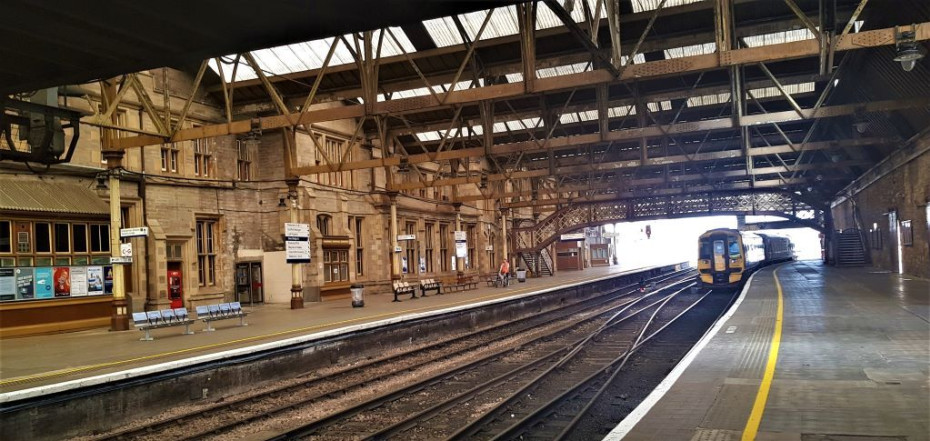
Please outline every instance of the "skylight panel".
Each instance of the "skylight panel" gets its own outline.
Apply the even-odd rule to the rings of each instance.
[[[511,5],[506,7],[494,9],[492,15],[481,36],[481,40],[517,34],[519,30],[515,6]],[[452,17],[443,17],[436,19],[427,20],[423,23],[437,47],[445,47],[464,43]],[[457,15],[470,41],[475,41],[478,33],[490,9]]]
[[[671,110],[671,102],[668,100],[658,102],[653,102],[647,103],[647,107],[651,112],[655,112],[662,111],[666,111]]]
[[[749,47],[757,47],[806,40],[815,38],[814,34],[808,28],[799,29],[744,37],[744,40]]]
[[[631,115],[636,115],[635,107],[631,105],[623,106],[613,107],[608,109],[608,118],[612,118],[625,117]]]
[[[785,91],[792,95],[803,93],[815,92],[815,82],[804,82],[806,83],[790,84],[784,85],[783,87]],[[774,86],[752,89],[749,92],[757,99],[781,96],[781,92]]]
[[[321,68],[330,49],[336,38],[330,37],[321,39],[253,51],[251,52],[260,68],[268,75],[281,75]],[[405,51],[409,53],[417,51],[400,27],[390,28],[397,40],[397,42],[386,33],[381,41],[380,57],[385,57],[399,55]],[[329,65],[334,66],[355,63],[351,52],[340,38]],[[236,75],[236,81],[247,80],[257,78],[256,73],[246,61],[242,59]],[[232,61],[236,55],[230,55],[222,58],[231,62],[223,64],[223,76],[228,81],[232,81]],[[377,52],[378,41],[381,37],[381,30],[375,30],[372,35],[374,51]],[[352,35],[346,35],[346,39],[353,45],[356,37]],[[219,73],[215,63],[212,59],[209,64],[214,71]],[[375,52],[372,56],[379,56]]]
[[[691,56],[711,54],[716,51],[716,43],[712,42],[710,43],[700,44],[674,48],[666,49],[664,51],[665,58],[668,59],[679,58]]]
[[[557,66],[556,67],[537,69],[536,74],[537,78],[546,78],[583,72],[591,70],[591,63],[586,62],[584,63],[577,63],[569,65]]]
[[[705,95],[687,98],[687,107],[693,107],[721,104],[729,102],[730,98],[730,93],[719,93],[721,94]]]
[[[546,3],[540,2],[537,5],[536,28],[538,30],[559,27],[564,25],[555,13],[550,9]],[[573,20],[578,23],[585,22],[586,19],[584,11],[584,7],[580,2],[576,2],[570,13]],[[592,15],[597,11],[597,0],[586,0]],[[601,6],[597,19],[606,18],[606,8]]]
[[[662,0],[631,0],[633,12],[638,12],[651,11],[657,9]],[[695,3],[702,1],[708,1],[706,0],[667,0],[663,8],[678,6]]]

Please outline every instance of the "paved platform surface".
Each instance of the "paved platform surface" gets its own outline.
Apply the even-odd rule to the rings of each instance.
[[[760,390],[770,387],[755,415],[758,424],[756,440],[827,441],[916,441],[930,438],[930,281],[864,268],[826,268],[818,262],[795,262],[763,269],[755,275],[741,303],[706,342],[687,367],[684,361],[664,385],[667,390],[660,398],[658,391],[609,435],[607,439],[710,441],[752,439],[750,418]],[[764,378],[776,327],[778,292],[773,274],[775,269],[782,288],[783,312],[780,340],[770,382]]]
[[[513,283],[507,288],[488,287],[482,281],[475,290],[436,295],[431,291],[428,297],[411,300],[407,294],[400,303],[392,302],[393,296],[388,294],[366,295],[364,308],[353,308],[349,299],[306,304],[304,309],[291,310],[288,305],[270,304],[244,308],[249,314],[246,327],[238,327],[238,319],[213,322],[215,332],[202,332],[203,324],[199,321],[192,325],[195,335],[182,335],[183,326],[152,330],[153,341],[138,341],[143,333],[134,329],[122,332],[110,332],[104,328],[78,332],[4,339],[0,341],[0,393],[15,391],[74,380],[239,348],[365,323],[536,292],[551,288],[633,271],[616,266],[589,268],[582,271],[562,271],[551,277],[531,278],[525,283]]]

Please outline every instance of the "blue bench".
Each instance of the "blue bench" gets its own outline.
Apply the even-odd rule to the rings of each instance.
[[[188,335],[193,334],[189,327],[195,320],[189,318],[186,308],[177,308],[158,311],[153,311],[133,313],[132,316],[134,326],[145,333],[140,341],[151,341],[153,338],[150,333],[151,329],[163,328],[183,325],[185,328],[184,335]]]
[[[249,314],[242,310],[240,302],[232,302],[230,303],[225,303],[201,306],[196,307],[197,318],[203,321],[206,326],[204,331],[207,332],[216,330],[212,326],[212,322],[220,320],[239,318],[240,322],[239,326],[249,326],[243,319]]]

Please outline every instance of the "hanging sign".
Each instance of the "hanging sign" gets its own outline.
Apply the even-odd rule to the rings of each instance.
[[[585,235],[582,231],[582,233],[575,233],[563,234],[560,236],[560,240],[563,241],[574,241],[583,240],[585,239]]]
[[[144,237],[148,236],[149,232],[149,227],[134,227],[132,228],[126,228],[120,229],[120,237],[123,238],[140,237]]]
[[[398,235],[396,240],[400,241],[415,240],[415,235],[411,234],[406,234],[402,235]]]
[[[488,245],[485,247],[485,251],[493,251],[493,245]]]
[[[110,257],[108,261],[112,264],[130,264],[133,262],[132,257]]]

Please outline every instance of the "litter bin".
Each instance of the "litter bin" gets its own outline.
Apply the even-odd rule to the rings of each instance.
[[[526,278],[527,270],[522,268],[517,268],[516,273],[517,281],[521,283],[526,281]]]
[[[352,284],[350,288],[352,300],[352,307],[363,307],[364,305],[363,295],[364,287],[362,284]]]

